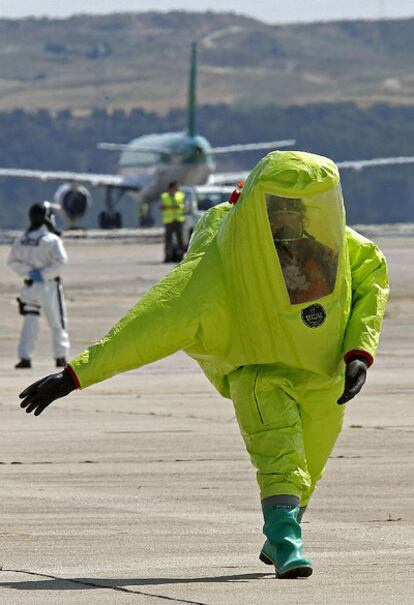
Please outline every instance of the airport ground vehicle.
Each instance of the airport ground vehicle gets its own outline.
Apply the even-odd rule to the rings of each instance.
[[[228,201],[234,187],[228,186],[206,185],[201,185],[192,187],[182,187],[181,190],[186,194],[186,218],[184,226],[184,241],[188,244],[192,234],[195,225],[205,211],[218,204]]]

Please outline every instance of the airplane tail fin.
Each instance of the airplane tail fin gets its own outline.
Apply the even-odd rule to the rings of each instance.
[[[196,115],[196,87],[197,65],[197,43],[193,42],[191,46],[191,57],[190,72],[188,94],[188,123],[187,128],[189,136],[193,137],[197,134]]]

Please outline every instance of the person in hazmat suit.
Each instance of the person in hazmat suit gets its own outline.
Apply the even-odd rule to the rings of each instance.
[[[386,263],[382,252],[371,242],[346,226],[338,167],[327,158],[303,152],[279,151],[267,154],[252,171],[239,197],[209,210],[197,224],[185,260],[150,290],[104,338],[71,360],[63,372],[45,377],[21,392],[22,406],[29,413],[40,414],[52,401],[78,388],[83,389],[118,373],[145,365],[182,349],[198,362],[207,377],[223,396],[232,399],[239,427],[257,474],[264,519],[265,542],[259,557],[264,563],[274,565],[279,578],[308,577],[312,572],[311,562],[302,555],[301,519],[341,429],[345,403],[359,393],[376,352],[388,291]]]
[[[70,345],[67,327],[67,314],[61,278],[61,271],[67,263],[67,255],[61,237],[61,233],[56,229],[51,203],[46,202],[33,204],[29,210],[30,225],[26,231],[14,241],[13,245],[8,258],[8,265],[17,275],[23,279],[23,285],[18,300],[19,312],[24,317],[18,347],[19,362],[15,365],[16,369],[32,368],[31,358],[37,339],[39,327],[39,315],[43,312],[51,330],[53,351],[56,367],[65,367]]]

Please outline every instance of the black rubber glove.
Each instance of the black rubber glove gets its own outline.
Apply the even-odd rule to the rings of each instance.
[[[346,362],[345,381],[345,385],[343,393],[337,402],[339,405],[346,403],[357,395],[362,388],[366,380],[368,365],[367,361],[361,357],[352,357]]]
[[[45,408],[49,406],[53,401],[59,398],[64,397],[77,388],[69,371],[65,368],[62,372],[51,374],[37,381],[25,389],[18,397],[24,400],[20,404],[22,408],[26,408],[26,412],[30,413],[34,411],[34,415],[37,416],[41,414]]]

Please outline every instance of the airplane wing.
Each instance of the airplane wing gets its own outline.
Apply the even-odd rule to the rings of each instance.
[[[414,156],[400,156],[398,157],[375,158],[367,160],[355,160],[336,162],[336,164],[340,170],[353,169],[359,171],[365,168],[380,166],[394,165],[409,164],[414,163]],[[239,172],[217,173],[211,175],[208,180],[208,185],[227,186],[235,186],[240,181],[245,181],[249,175],[249,171],[241,171]]]
[[[400,164],[407,164],[414,163],[414,156],[399,156],[401,157],[396,157],[376,158],[368,160],[354,160],[348,161],[336,162],[336,165],[341,169],[348,169],[361,170],[368,167],[382,166]]]
[[[134,153],[148,152],[155,153],[164,154],[169,152],[166,148],[158,147],[160,148],[149,146],[147,147],[139,145],[137,148],[131,147],[130,143],[125,144],[119,143],[102,142],[97,144],[97,149],[101,150],[116,151],[126,151]]]
[[[228,146],[212,147],[209,151],[215,154],[220,154],[234,152],[239,152],[264,149],[270,148],[275,149],[282,147],[290,146],[294,145],[296,141],[292,139],[287,140],[283,140],[255,143],[230,145]],[[122,144],[106,142],[102,142],[97,145],[98,149],[102,150],[117,151],[142,152],[144,151],[160,153],[166,153],[166,150],[162,148],[146,147],[140,146],[135,149],[128,144]]]
[[[290,146],[294,145],[296,141],[292,139],[288,140],[282,140],[266,142],[257,143],[241,144],[225,146],[217,147],[213,147],[210,151],[215,154],[219,154],[237,152],[249,151],[253,150],[268,149],[270,148],[275,149],[282,147]]]
[[[143,178],[136,176],[128,176],[88,173],[81,173],[66,171],[48,171],[6,168],[0,168],[0,177],[13,177],[31,179],[35,179],[43,181],[56,180],[82,182],[91,184],[93,186],[110,186],[122,189],[134,190],[139,191],[144,186]]]
[[[207,183],[208,185],[217,186],[235,186],[240,181],[245,181],[249,175],[249,171],[239,171],[241,172],[216,173],[209,176]]]

